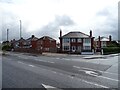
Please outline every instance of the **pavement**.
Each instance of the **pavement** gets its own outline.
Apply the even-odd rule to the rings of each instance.
[[[83,57],[85,59],[90,59],[103,58],[108,57],[119,56],[120,54],[119,52],[119,54],[115,54],[103,55],[95,55],[97,54],[91,55],[87,55],[73,54],[67,54],[53,53],[49,53],[46,52],[42,53],[42,56],[55,57],[64,57],[68,56],[73,57]],[[13,52],[11,53],[15,53],[27,55],[37,56],[41,56],[41,54],[38,54],[26,53]],[[11,52],[7,52],[5,53],[9,53]],[[2,53],[1,51],[0,53]]]
[[[52,53],[44,53],[41,55],[48,56],[52,56],[56,57],[61,56],[66,56],[79,57],[84,57],[86,59],[90,59],[99,58],[103,58],[107,56],[107,57],[118,56],[120,54],[116,54],[102,55],[95,55],[97,54],[93,55],[86,55],[72,54],[66,54]]]

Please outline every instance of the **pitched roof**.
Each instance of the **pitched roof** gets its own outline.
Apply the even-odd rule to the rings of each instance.
[[[56,41],[56,40],[48,36],[44,36],[39,39],[37,40],[44,39],[42,40],[46,39],[49,39],[51,41]]]
[[[109,41],[109,38],[105,37],[101,37],[100,36],[100,41]],[[97,41],[99,40],[99,39],[98,37],[97,39],[94,40]]]
[[[39,39],[33,35],[31,37],[26,40],[28,41],[35,40],[35,41]]]
[[[90,37],[90,36],[84,33],[80,32],[70,32],[62,36],[62,38],[85,38]]]

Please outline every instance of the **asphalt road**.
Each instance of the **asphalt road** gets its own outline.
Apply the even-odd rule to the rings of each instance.
[[[118,65],[115,63],[118,63],[118,56],[110,57],[108,57],[104,59],[95,59],[97,60],[89,59],[84,59],[81,57],[74,57],[68,56],[64,57],[60,56],[58,57],[38,56],[34,56],[21,54],[9,53],[8,54],[2,57],[2,88],[48,88],[53,87],[58,89],[73,88],[118,88],[118,72],[114,70],[116,70]],[[105,64],[103,62],[109,61],[109,62]],[[114,61],[113,63],[113,59],[114,57]]]

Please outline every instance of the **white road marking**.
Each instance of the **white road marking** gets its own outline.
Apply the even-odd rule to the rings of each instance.
[[[48,61],[37,59],[35,59],[35,60],[43,62],[51,63],[55,63],[56,62]]]
[[[18,63],[24,64],[26,64],[20,61],[18,61]]]
[[[49,85],[42,84],[42,86],[44,86],[46,88],[57,88]]]
[[[118,82],[120,80],[110,78],[108,77],[100,76],[96,76],[98,77],[107,79]]]
[[[54,63],[56,62],[46,61],[49,63]]]
[[[61,58],[57,58],[55,59],[59,59]]]
[[[69,77],[73,79],[75,77],[70,76]]]
[[[82,81],[87,83],[90,84],[100,87],[105,88],[109,88],[109,87],[102,85],[90,82],[83,80]]]
[[[80,69],[80,68],[89,70],[94,71],[98,71],[104,73],[106,73],[114,75],[119,75],[115,73],[106,72],[106,71],[97,70],[89,68],[82,67],[74,66],[72,67],[76,68]]]
[[[61,73],[59,73],[59,75],[64,75]]]
[[[102,76],[98,76],[98,74],[96,72],[83,70],[78,70],[81,71],[82,71],[89,75],[98,77],[110,80],[115,81],[119,82],[118,81],[120,80],[110,78],[108,77]]]
[[[36,66],[30,64],[27,66],[34,67]]]
[[[65,60],[69,60],[71,59],[63,58]]]
[[[98,73],[96,73],[92,71],[83,71],[87,74],[93,76],[98,76]]]
[[[52,71],[53,73],[57,73],[58,72]]]
[[[24,57],[24,59],[28,59],[28,57]]]

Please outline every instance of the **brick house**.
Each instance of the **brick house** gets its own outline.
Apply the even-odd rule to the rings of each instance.
[[[21,37],[21,39],[17,40],[13,39],[11,42],[12,46],[15,48],[26,48],[27,45],[26,40]]]
[[[59,36],[60,42],[60,48],[61,52],[66,52],[75,53],[88,52],[92,52],[92,51],[94,48],[93,44],[94,40],[94,37],[92,35],[92,31],[90,31],[90,35],[84,34],[86,33],[78,32],[70,32],[62,36],[62,32],[60,29],[60,38]]]
[[[37,42],[38,38],[33,35],[31,37],[26,40],[26,42],[29,48],[36,49],[37,45]]]
[[[42,49],[43,52],[56,52],[57,51],[56,46],[56,40],[48,36],[45,36],[41,37],[41,38],[37,40],[37,48],[38,50]]]
[[[32,37],[31,37],[27,39],[26,40],[22,38],[18,40],[13,40],[12,43],[13,48],[14,46],[14,51],[22,52],[35,53],[40,53],[41,54],[42,53],[41,50],[37,50],[37,40],[38,40],[33,34]]]
[[[111,44],[109,43],[113,40],[112,39],[110,34],[109,37],[100,37],[100,36],[96,39],[95,40],[96,48],[100,48],[100,49],[109,45]]]

